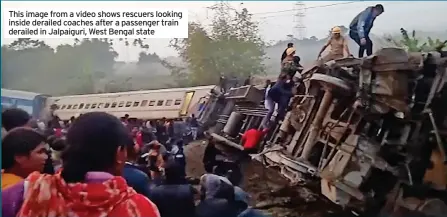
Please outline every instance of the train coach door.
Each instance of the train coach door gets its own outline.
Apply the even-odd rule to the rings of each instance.
[[[204,112],[204,110],[205,110],[208,99],[207,97],[202,97],[201,99],[200,97],[197,107],[197,112],[196,110],[197,114],[196,116],[199,120],[200,118]]]
[[[190,105],[192,101],[193,97],[195,93],[195,91],[188,91],[190,92],[186,92],[183,100],[183,104],[182,104],[180,112],[180,116],[186,116],[188,113]]]

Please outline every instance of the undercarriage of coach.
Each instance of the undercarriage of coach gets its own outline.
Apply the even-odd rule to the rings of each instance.
[[[439,53],[408,53],[398,48],[386,48],[367,58],[359,59],[351,58],[339,60],[316,66],[303,72],[304,83],[306,91],[295,96],[291,101],[290,110],[283,121],[267,136],[260,152],[255,157],[267,166],[277,168],[292,182],[320,181],[321,193],[336,204],[355,210],[359,213],[375,215],[381,212],[398,216],[421,212],[429,216],[439,216],[447,214],[446,171],[445,147],[447,140],[447,58],[440,57]],[[226,96],[226,103],[220,114],[220,118],[213,130],[212,136],[240,150],[239,134],[254,125],[259,125],[266,112],[260,105],[263,93],[251,85],[229,90]]]

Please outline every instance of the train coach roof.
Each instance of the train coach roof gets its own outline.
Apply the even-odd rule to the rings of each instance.
[[[159,93],[162,92],[174,92],[178,91],[197,90],[205,90],[209,89],[210,90],[217,86],[215,85],[210,85],[206,86],[189,87],[185,88],[171,88],[152,90],[131,91],[125,92],[108,93],[92,94],[73,95],[61,96],[57,96],[52,98],[57,98],[78,97],[87,97],[85,96],[92,97],[96,96],[98,97],[119,96],[121,95],[136,94]]]
[[[31,92],[18,90],[14,90],[6,89],[2,88],[1,91],[1,95],[7,97],[17,98],[22,99],[32,100],[37,96],[43,94]]]

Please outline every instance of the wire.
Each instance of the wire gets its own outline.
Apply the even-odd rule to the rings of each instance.
[[[276,11],[264,12],[256,13],[251,14],[253,15],[270,14],[276,14],[280,13],[296,11],[303,10],[319,8],[331,7],[333,6],[350,4],[355,3],[364,2],[362,1],[351,1],[349,2],[345,2],[329,4],[325,5],[311,6],[300,9],[292,9]],[[263,16],[259,18],[277,17],[275,16]]]

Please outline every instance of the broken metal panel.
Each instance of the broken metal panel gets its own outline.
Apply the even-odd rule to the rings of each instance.
[[[260,104],[264,97],[264,95],[263,91],[258,89],[255,87],[251,85],[246,85],[248,86],[244,86],[236,88],[231,88],[225,96],[227,99],[232,100],[242,101],[251,102],[258,105]]]

